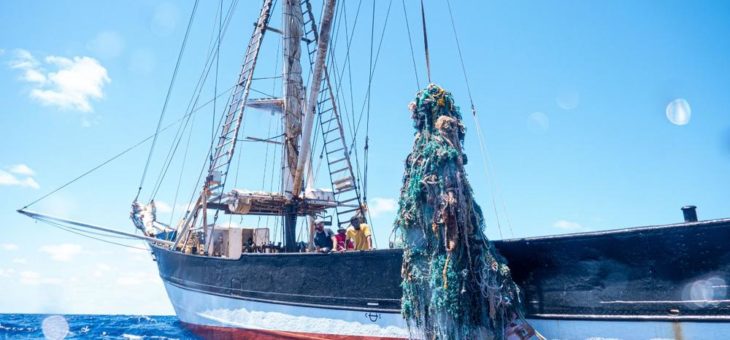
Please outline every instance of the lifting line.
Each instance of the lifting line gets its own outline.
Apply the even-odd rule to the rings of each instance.
[[[423,34],[424,46],[426,66],[427,72],[428,82],[431,83],[431,76],[430,63],[428,43],[425,12],[423,0],[420,1],[421,8],[422,28]]]
[[[492,204],[499,232],[501,239],[503,236],[496,202],[494,188],[496,182],[494,179],[490,180],[490,175],[488,157],[486,146],[476,108],[474,103],[466,69],[456,29],[450,2],[450,0],[447,0],[449,15],[459,57],[460,63],[464,78],[470,102],[472,117],[474,118],[480,147],[481,154],[485,172],[486,179],[491,182],[493,187],[490,193],[492,200]],[[514,235],[509,218],[507,218],[510,231],[513,237]],[[505,216],[506,214],[506,207],[505,210]]]
[[[417,85],[417,90],[421,89],[415,57],[411,35],[410,26],[408,19],[407,11],[406,7],[405,0],[402,0],[402,4],[403,8],[409,43],[411,55],[412,65],[413,65],[414,73]]]

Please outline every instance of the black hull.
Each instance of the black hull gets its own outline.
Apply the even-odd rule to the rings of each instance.
[[[730,282],[730,219],[569,235],[497,241],[493,243],[509,263],[513,277],[523,290],[527,318],[607,320],[730,321],[730,303],[725,282]],[[185,289],[231,298],[288,305],[397,314],[400,309],[400,274],[402,253],[399,249],[335,254],[294,253],[290,254],[244,254],[236,260],[186,255],[153,246],[153,252],[163,281]]]

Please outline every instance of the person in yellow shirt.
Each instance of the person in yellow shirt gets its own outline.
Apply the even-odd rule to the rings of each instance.
[[[360,218],[356,216],[351,218],[350,223],[351,224],[347,229],[346,234],[347,238],[353,241],[355,250],[369,250],[373,249],[372,244],[372,236],[370,228],[366,223],[361,223]]]

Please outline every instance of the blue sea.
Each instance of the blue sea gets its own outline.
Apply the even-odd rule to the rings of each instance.
[[[126,315],[53,315],[31,314],[0,314],[0,339],[123,339],[127,340],[146,339],[201,339],[183,327],[175,316],[148,316]]]

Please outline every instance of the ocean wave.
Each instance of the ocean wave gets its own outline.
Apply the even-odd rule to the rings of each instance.
[[[87,339],[94,338],[129,340],[176,340],[201,339],[181,325],[177,318],[173,316],[121,315],[62,315],[68,324],[68,332],[65,339]],[[11,338],[34,338],[43,339],[44,335],[41,326],[44,320],[51,315],[35,314],[0,314],[0,339]]]

